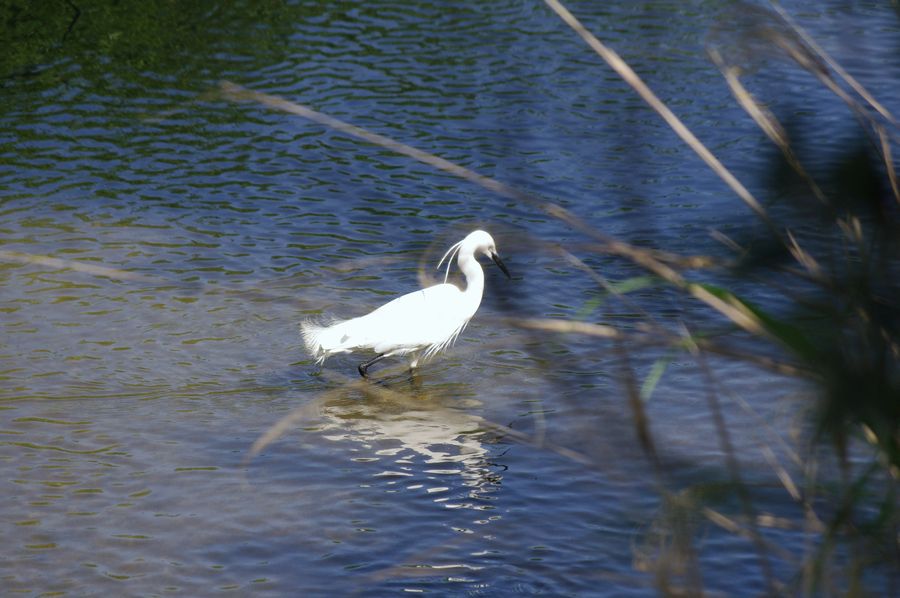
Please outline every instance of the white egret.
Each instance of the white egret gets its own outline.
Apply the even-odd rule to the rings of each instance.
[[[410,367],[415,368],[420,360],[431,357],[451,345],[477,311],[481,301],[484,287],[484,272],[476,258],[476,254],[484,254],[493,260],[509,279],[509,272],[498,255],[493,238],[486,231],[476,230],[448,249],[438,264],[438,269],[447,259],[447,270],[444,283],[406,294],[391,301],[366,315],[324,326],[308,321],[301,325],[303,338],[307,348],[320,365],[329,355],[363,349],[374,350],[377,356],[358,365],[359,374],[366,378],[368,367],[389,356],[412,354]],[[457,256],[457,262],[466,279],[466,289],[462,290],[447,281],[454,252]]]

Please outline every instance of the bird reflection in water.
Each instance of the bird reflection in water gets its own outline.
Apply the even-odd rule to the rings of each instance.
[[[372,476],[391,486],[399,486],[411,491],[423,491],[448,508],[480,508],[479,501],[487,500],[501,480],[498,466],[491,462],[491,452],[486,444],[492,436],[491,427],[481,417],[468,412],[480,402],[473,398],[460,398],[465,392],[458,389],[459,383],[429,388],[427,400],[423,400],[421,388],[416,387],[412,395],[383,389],[367,392],[362,400],[357,396],[336,397],[320,406],[318,432],[325,438],[333,441],[353,443],[354,461],[379,463],[382,467]],[[447,405],[442,403],[441,396],[447,397]],[[461,482],[453,482],[455,475]]]

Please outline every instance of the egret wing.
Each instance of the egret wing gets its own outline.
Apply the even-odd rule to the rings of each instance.
[[[359,331],[366,339],[365,346],[369,346],[379,353],[400,354],[415,351],[436,345],[442,346],[451,341],[468,320],[461,311],[463,293],[453,284],[440,284],[401,296],[359,319]]]

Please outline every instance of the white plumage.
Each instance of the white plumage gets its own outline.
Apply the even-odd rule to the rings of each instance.
[[[366,315],[327,326],[306,322],[301,325],[303,338],[307,348],[320,364],[330,355],[364,349],[375,351],[376,357],[359,365],[359,373],[365,377],[368,366],[388,356],[412,354],[411,367],[416,367],[419,360],[433,356],[453,343],[480,306],[484,285],[484,273],[475,256],[481,253],[491,258],[509,278],[509,273],[497,253],[494,241],[486,231],[476,230],[445,252],[437,268],[448,258],[445,282],[398,297]],[[466,287],[463,291],[453,284],[446,282],[454,252],[457,254],[457,262],[466,279]]]

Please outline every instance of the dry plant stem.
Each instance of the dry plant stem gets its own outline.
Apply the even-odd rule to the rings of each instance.
[[[622,381],[631,411],[637,438],[647,458],[652,465],[656,482],[657,490],[662,497],[667,497],[672,501],[672,496],[667,487],[664,468],[657,452],[633,368],[628,350],[621,338],[616,338],[614,345],[623,365],[620,370]],[[680,552],[687,555],[687,559],[691,564],[687,577],[690,585],[689,595],[702,596],[702,582],[696,552],[691,541],[683,539],[683,543],[680,547]],[[669,571],[666,564],[667,558],[657,559],[655,576],[658,590],[663,594],[676,594],[681,592],[672,592],[669,583]]]
[[[246,466],[267,447],[302,421],[311,419],[330,395],[326,393],[318,397],[312,402],[296,408],[265,430],[254,442],[241,464]]]
[[[706,379],[705,391],[708,407],[713,417],[721,448],[725,456],[727,467],[731,476],[739,497],[752,541],[756,549],[769,595],[775,595],[775,582],[765,542],[759,532],[755,509],[746,486],[742,480],[739,463],[735,455],[729,432],[718,399],[715,389],[718,385],[702,352],[695,345],[690,349]],[[686,329],[685,336],[689,343],[692,337]]]
[[[680,344],[680,338],[673,335],[663,327],[655,322],[652,316],[621,293],[612,288],[606,279],[597,273],[581,260],[562,248],[557,248],[563,257],[585,272],[603,288],[613,294],[645,317],[653,325],[645,328],[644,332],[658,335],[671,344]],[[610,338],[620,336],[617,330],[608,326],[588,324],[576,322],[572,323],[555,320],[541,320],[533,319],[525,322],[511,321],[510,325],[528,328],[535,328],[563,333],[577,333]],[[795,376],[802,375],[809,376],[811,372],[786,363],[780,362],[765,356],[752,355],[745,352],[737,352],[713,343],[695,340],[705,350],[732,357],[738,357],[779,373]],[[808,278],[818,281],[823,279],[819,275],[818,264],[798,246],[789,230],[788,237],[795,256],[811,272]],[[712,259],[701,256],[695,256],[689,260],[695,260],[693,267],[712,264]],[[611,253],[609,245],[593,246],[589,249]],[[662,259],[667,260],[669,255]]]
[[[683,347],[684,343],[683,337],[675,335],[660,327],[642,326],[639,334],[625,333],[616,328],[606,325],[578,321],[544,318],[506,318],[501,320],[504,326],[564,334],[574,334],[627,341],[630,346],[652,346],[665,345]],[[768,356],[754,354],[738,350],[704,339],[692,339],[692,343],[696,344],[702,350],[725,357],[754,364],[775,373],[797,377],[810,377],[813,372],[786,362],[778,361]]]
[[[630,259],[718,311],[743,329],[756,335],[769,336],[759,319],[749,310],[738,302],[723,300],[708,291],[700,285],[689,283],[672,268],[656,259],[652,252],[612,239],[586,224],[563,207],[539,199],[531,195],[444,159],[378,134],[373,133],[295,103],[273,96],[249,90],[228,82],[221,82],[221,89],[224,95],[234,100],[253,100],[269,107],[300,116],[407,156],[479,185],[502,196],[535,205],[550,215],[568,224],[581,232],[605,243],[611,252]]]
[[[753,534],[747,528],[738,522],[722,513],[709,507],[704,507],[700,510],[706,518],[712,523],[728,532],[748,539],[753,540]],[[783,561],[792,561],[794,555],[788,550],[776,544],[769,544],[768,547],[777,557]],[[766,520],[766,516],[759,516],[757,524]],[[777,584],[781,588],[782,584]]]
[[[776,360],[768,356],[749,353],[703,339],[692,339],[695,344],[704,351],[745,363],[751,363],[774,373],[795,377],[803,377],[808,378],[814,375],[811,371],[792,364]],[[683,344],[679,342],[679,347]]]
[[[821,534],[820,521],[812,510],[807,510],[805,520],[804,561],[802,569],[803,596],[813,596],[812,592],[815,585],[815,578],[816,564],[814,556],[817,548],[816,538]],[[810,502],[814,502],[816,493],[819,485],[817,480],[818,474],[818,464],[814,447],[810,446],[807,452],[810,456],[804,465],[805,494]]]
[[[891,159],[890,141],[888,133],[882,123],[877,121],[862,105],[842,89],[827,70],[816,60],[821,60],[841,77],[892,125],[896,127],[898,123],[890,113],[860,84],[835,61],[807,34],[794,23],[786,12],[775,2],[771,3],[783,20],[794,32],[802,42],[802,46],[798,47],[781,41],[780,48],[802,68],[815,75],[826,87],[847,104],[859,121],[865,131],[869,125],[877,138],[876,148],[882,158],[891,183],[891,188],[896,201],[900,204],[900,187],[897,183],[894,165]],[[810,56],[801,51],[801,48],[818,55]]]
[[[788,230],[788,237],[790,250],[792,255],[797,262],[802,265],[815,280],[824,280],[821,266],[818,263],[811,255],[801,248],[792,233]]]
[[[555,246],[554,249],[558,253],[568,262],[578,269],[587,274],[600,287],[620,300],[626,305],[642,316],[655,327],[659,326],[652,314],[648,312],[634,301],[624,294],[615,289],[606,278],[601,275],[585,263],[582,260],[560,246]]]
[[[876,129],[881,145],[881,152],[884,158],[886,169],[893,194],[896,201],[900,204],[900,186],[895,168],[893,166],[893,161],[889,138],[884,127],[878,126]]]
[[[773,427],[771,422],[761,417],[759,413],[742,397],[726,390],[727,397],[758,422],[758,427],[765,431],[771,439],[770,443],[779,445],[783,451],[787,454],[790,461],[798,467],[803,467],[804,462],[799,453],[791,447]],[[757,430],[754,434],[759,440],[761,447],[768,447],[771,445],[766,443]]]
[[[610,326],[585,322],[567,320],[553,319],[526,318],[528,319],[508,319],[507,322],[520,328],[541,330],[559,333],[574,333],[591,336],[613,339],[619,339],[624,336],[619,330]]]
[[[313,402],[294,409],[263,432],[254,442],[243,461],[245,466],[270,445],[286,433],[295,428],[300,422],[312,419],[318,412],[323,403],[332,395],[341,394],[349,390],[354,390],[382,400],[407,403],[417,400],[416,397],[385,387],[376,385],[367,380],[345,377],[335,373],[323,371],[321,375],[337,387],[322,394]],[[584,465],[593,466],[598,465],[590,457],[577,451],[546,441],[542,435],[537,439],[506,426],[478,417],[473,418],[484,430],[490,430],[523,444],[545,449]]]
[[[61,270],[69,270],[119,280],[129,280],[150,281],[150,278],[140,274],[117,269],[47,256],[8,251],[0,251],[0,261],[19,263],[33,265],[38,265]]]
[[[780,463],[771,448],[762,445],[761,450],[765,459],[775,472],[785,489],[794,501],[801,502],[805,502],[800,492],[789,473]]]
[[[561,456],[583,465],[595,467],[599,464],[588,456],[579,452],[550,442],[543,438],[543,433],[538,438],[534,438],[528,435],[498,423],[487,420],[483,418],[478,418],[480,425],[486,429],[490,430],[512,439],[524,445],[549,450]]]
[[[740,81],[738,75],[738,69],[727,65],[719,52],[714,48],[708,48],[708,53],[712,61],[720,70],[735,98],[748,114],[771,140],[778,146],[787,161],[798,174],[807,184],[817,199],[827,205],[827,199],[824,193],[812,177],[803,167],[790,145],[786,132],[781,124],[774,115],[758,103]]]
[[[863,106],[838,86],[836,82],[830,74],[821,69],[810,66],[804,56],[794,48],[782,44],[782,49],[802,67],[815,75],[823,85],[844,101],[859,121],[861,128],[870,134],[874,133],[876,140],[875,146],[883,161],[891,179],[896,178],[894,166],[890,158],[890,150],[888,133],[884,126],[867,113]],[[900,190],[891,182],[896,201],[900,202]],[[870,132],[866,125],[872,127]]]
[[[740,327],[754,335],[772,338],[767,331],[759,318],[743,305],[736,301],[721,299],[700,285],[688,282],[677,272],[672,268],[658,261],[649,253],[618,241],[608,241],[607,244],[611,252],[628,258],[652,272],[664,280],[679,288],[718,311]]]
[[[536,206],[552,216],[595,238],[606,240],[605,236],[585,224],[576,216],[561,206],[550,203],[443,158],[379,134],[374,133],[299,104],[271,95],[249,90],[233,83],[225,81],[219,85],[224,96],[236,101],[245,100],[254,101],[271,108],[299,116],[346,134],[409,157],[470,182],[502,196]]]
[[[881,104],[854,78],[822,48],[800,27],[795,23],[778,1],[770,1],[773,8],[783,20],[808,47],[812,50],[832,69],[841,77],[862,97],[877,111],[895,126],[897,122],[891,113]]]
[[[546,4],[571,28],[628,84],[635,90],[648,105],[660,115],[673,130],[772,230],[780,238],[777,229],[762,206],[743,184],[736,178],[652,91],[617,53],[603,44],[578,21],[570,11],[557,0],[545,0]]]
[[[663,489],[663,470],[650,429],[643,402],[640,397],[639,387],[635,379],[629,353],[620,339],[616,339],[615,347],[623,362],[622,372],[623,382],[633,416],[636,434],[642,447],[653,466],[659,485]]]
[[[733,265],[726,260],[702,255],[680,255],[656,249],[642,249],[657,261],[670,266],[685,269],[702,269],[720,267],[727,267]],[[572,246],[573,250],[590,251],[599,253],[616,254],[617,248],[614,244],[594,243],[577,243]]]
[[[265,106],[302,117],[317,123],[411,158],[478,185],[499,195],[535,206],[576,229],[604,243],[609,252],[624,256],[644,265],[659,263],[651,252],[611,238],[584,223],[581,219],[561,206],[546,201],[440,157],[382,135],[368,131],[302,105],[271,95],[246,89],[233,83],[225,81],[219,84],[223,95],[235,101],[255,101]]]

